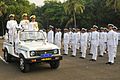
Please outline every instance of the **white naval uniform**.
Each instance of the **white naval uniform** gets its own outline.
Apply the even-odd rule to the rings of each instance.
[[[81,57],[85,58],[86,56],[87,45],[88,39],[88,33],[86,31],[85,33],[81,33],[80,40],[81,50],[82,54]]]
[[[81,48],[80,47],[80,33],[81,35],[80,31],[76,33],[77,35],[77,49]]]
[[[28,30],[29,28],[29,20],[21,20],[19,25],[22,29],[23,30]]]
[[[118,33],[115,31],[116,38],[115,39],[116,44],[114,52],[114,57],[116,58],[117,51],[118,41]]]
[[[31,31],[38,31],[39,30],[38,25],[38,23],[36,22],[30,22],[29,25],[28,30]]]
[[[102,57],[105,51],[105,49],[106,43],[105,43],[107,38],[105,32],[100,32],[99,35],[99,42],[100,50],[100,54]]]
[[[17,28],[19,28],[16,20],[11,20],[7,21],[7,26],[6,26],[8,30],[8,35],[9,35],[8,39],[9,37],[9,42],[13,42],[11,43],[15,42],[15,37],[17,34],[16,35],[17,31]]]
[[[58,34],[59,32],[58,44],[58,46],[61,50],[61,44],[62,38],[62,34],[59,30]]]
[[[58,42],[59,36],[59,32],[56,32],[55,35],[55,43],[58,47],[59,40]]]
[[[29,20],[21,20],[19,26],[20,28],[21,26],[21,30],[28,31],[29,29]],[[22,39],[24,39],[28,38],[28,36],[27,32],[22,34]]]
[[[68,50],[69,40],[69,33],[64,33],[63,39],[64,47],[64,54],[68,54]]]
[[[72,45],[72,49],[73,53],[71,54],[74,56],[76,56],[77,42],[77,34],[78,33],[74,32],[72,34],[72,40],[71,41]]]
[[[108,62],[114,63],[115,52],[116,42],[116,33],[112,30],[110,30],[107,35],[107,39],[108,53],[108,59],[109,57]]]
[[[47,38],[48,42],[53,44],[54,40],[54,33],[51,29],[48,33]]]
[[[107,34],[109,33],[105,32],[104,31],[105,37],[105,42],[104,49],[104,53],[106,53],[107,47]]]
[[[72,45],[71,40],[72,42],[72,36],[73,32],[71,30],[69,33],[69,40],[70,38],[69,43],[69,47],[70,49]]]
[[[92,55],[93,53],[92,59],[97,60],[98,51],[99,39],[99,32],[95,31],[94,30],[91,34],[91,49]]]
[[[89,50],[91,46],[91,33],[93,32],[88,32],[88,46]],[[91,51],[90,52],[91,54]]]

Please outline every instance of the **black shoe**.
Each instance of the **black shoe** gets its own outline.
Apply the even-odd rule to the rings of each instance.
[[[99,55],[99,57],[104,57],[101,55]]]
[[[113,58],[116,59],[116,57]]]
[[[94,55],[90,53],[89,53],[88,55]]]
[[[111,64],[111,62],[107,62],[106,64]]]
[[[84,57],[80,57],[82,59],[86,59]]]
[[[114,63],[110,63],[110,65],[114,65]]]
[[[75,57],[77,56],[71,55],[71,57]]]
[[[97,61],[95,59],[91,59],[88,61]]]

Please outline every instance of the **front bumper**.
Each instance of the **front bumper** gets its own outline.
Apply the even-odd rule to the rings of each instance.
[[[40,57],[38,58],[26,59],[25,60],[26,63],[35,63],[48,62],[53,61],[62,60],[63,57],[61,56],[51,56],[53,57],[42,58]]]

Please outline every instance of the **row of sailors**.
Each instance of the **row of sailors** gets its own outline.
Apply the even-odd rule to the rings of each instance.
[[[98,52],[98,48],[99,46],[100,54],[98,54],[102,57],[106,51],[107,48],[107,50],[109,59],[107,64],[114,64],[114,58],[116,58],[117,49],[118,41],[118,33],[116,32],[117,28],[118,27],[116,27],[112,24],[108,24],[108,27],[109,31],[108,32],[103,28],[102,27],[100,32],[97,31],[98,26],[94,25],[91,32],[86,32],[88,31],[84,28],[82,28],[81,33],[79,29],[76,31],[76,29],[72,29],[74,30],[72,31],[65,28],[64,30],[63,41],[64,49],[64,53],[66,56],[69,52],[68,53],[69,46],[72,50],[72,57],[75,57],[76,55],[76,53],[77,49],[81,48],[81,52],[82,54],[80,58],[84,59],[85,57],[86,59],[86,52],[88,47],[90,47],[90,54],[92,54],[92,58],[91,61],[95,61],[97,60]],[[58,32],[56,32],[55,37],[55,44],[60,47],[61,47],[61,34],[58,30]],[[48,41],[48,43],[50,39],[51,40],[50,36],[50,32],[54,32],[51,30],[52,31],[48,32],[48,36],[49,36]],[[53,38],[52,41],[54,40]],[[49,42],[52,43],[54,42]]]

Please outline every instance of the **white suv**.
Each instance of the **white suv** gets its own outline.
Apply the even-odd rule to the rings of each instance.
[[[8,40],[5,40],[4,44],[3,42],[4,59],[7,61],[5,62],[10,62],[12,59],[14,57],[18,59],[19,59],[19,66],[21,71],[24,72],[28,72],[30,69],[30,64],[35,63],[40,63],[42,62],[49,63],[52,69],[56,69],[58,68],[60,64],[60,60],[62,60],[62,56],[60,52],[60,49],[55,45],[47,42],[45,37],[43,33],[43,32],[27,31],[21,32],[23,31],[19,31],[17,37],[17,39],[14,44],[9,43]]]

